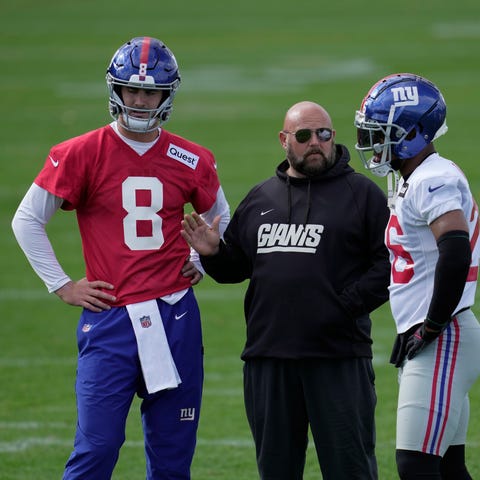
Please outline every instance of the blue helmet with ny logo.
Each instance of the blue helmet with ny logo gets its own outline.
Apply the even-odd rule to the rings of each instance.
[[[357,129],[357,143],[355,147],[366,167],[378,176],[384,176],[390,171],[398,169],[402,160],[414,157],[435,139],[447,131],[446,122],[446,104],[440,91],[432,82],[420,76],[409,73],[398,73],[384,78],[375,83],[363,100],[360,108],[355,114],[355,125]],[[395,165],[390,164],[395,159]]]
[[[106,78],[109,94],[109,108],[111,116],[116,120],[121,114],[124,127],[131,131],[138,132],[146,132],[154,130],[160,125],[168,120],[173,106],[173,100],[181,80],[175,57],[165,44],[159,40],[151,37],[136,37],[123,45],[115,52],[107,69]],[[122,96],[122,87],[164,91],[159,105],[154,109],[141,109],[146,114],[144,119],[134,113],[139,110],[128,107],[124,104]]]

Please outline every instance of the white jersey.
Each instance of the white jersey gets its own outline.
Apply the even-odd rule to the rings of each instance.
[[[390,289],[390,302],[392,313],[396,323],[397,333],[403,333],[416,324],[423,322],[427,314],[433,291],[435,268],[438,257],[438,251],[435,239],[429,225],[441,215],[454,210],[462,210],[468,223],[472,254],[472,262],[463,294],[455,311],[474,305],[477,280],[480,246],[478,242],[479,227],[478,222],[478,208],[472,196],[466,177],[455,163],[434,153],[423,161],[406,180],[400,179],[394,204],[391,208],[391,216],[387,227],[385,240],[390,252],[391,270]]]

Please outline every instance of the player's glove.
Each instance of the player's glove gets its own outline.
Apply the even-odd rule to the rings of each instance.
[[[408,360],[410,360],[423,350],[426,346],[440,336],[448,324],[448,322],[444,324],[439,324],[427,318],[424,322],[407,341],[406,350],[406,356]]]

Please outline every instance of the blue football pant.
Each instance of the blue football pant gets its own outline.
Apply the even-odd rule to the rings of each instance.
[[[98,313],[83,310],[77,332],[79,352],[76,385],[77,407],[78,417],[74,449],[65,467],[64,480],[106,480],[110,479],[125,437],[126,419],[135,394],[142,398],[141,415],[144,434],[147,472],[146,480],[190,480],[190,468],[194,452],[200,410],[203,378],[203,349],[199,309],[191,289],[176,305],[169,305],[161,300],[157,300],[172,354],[182,381],[178,388],[150,394],[146,391],[139,361],[135,336],[126,308],[121,307]]]

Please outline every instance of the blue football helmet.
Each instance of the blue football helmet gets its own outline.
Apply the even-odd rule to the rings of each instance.
[[[360,109],[356,113],[354,125],[357,129],[357,142],[355,146],[365,167],[377,176],[386,176],[390,171],[394,171],[399,169],[403,160],[414,157],[427,145],[447,131],[446,120],[446,105],[442,94],[432,82],[418,75],[407,73],[401,73],[388,76],[380,80],[372,87],[363,100]]]
[[[173,100],[181,81],[176,60],[172,52],[159,40],[149,37],[136,37],[120,47],[113,56],[107,70],[106,79],[109,92],[109,110],[112,117],[116,120],[122,115],[122,125],[129,131],[143,133],[153,131],[168,120],[173,107]],[[162,90],[164,93],[161,101],[157,108],[141,110],[149,113],[148,118],[139,119],[129,113],[140,110],[130,108],[124,105],[121,93],[121,86],[145,89]]]

